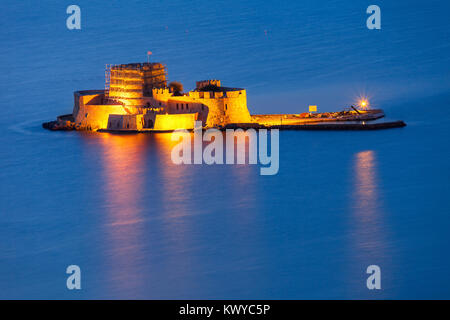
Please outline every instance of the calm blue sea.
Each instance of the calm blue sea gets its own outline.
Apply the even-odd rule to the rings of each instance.
[[[100,298],[199,299],[382,299],[450,298],[449,112],[450,104],[450,5],[448,1],[271,1],[86,1],[7,1],[0,3],[0,298],[96,299]],[[261,176],[257,165],[221,166],[173,166],[170,157],[172,143],[168,134],[132,135],[44,131],[40,124],[72,110],[74,90],[104,88],[104,64],[145,61],[147,50],[153,51],[152,60],[167,63],[169,79],[183,82],[185,89],[192,89],[197,79],[220,78],[225,86],[246,87],[251,113],[301,113],[312,103],[321,111],[337,111],[352,103],[361,95],[369,97],[373,107],[383,108],[390,119],[402,119],[409,125],[405,128],[370,132],[280,132],[280,172],[274,176]],[[66,289],[66,266],[77,264],[82,270],[82,290]],[[66,29],[66,8],[73,3],[81,6],[82,30]],[[381,267],[381,291],[366,289],[366,267],[375,264]],[[381,7],[381,30],[366,29],[366,8],[372,3]]]

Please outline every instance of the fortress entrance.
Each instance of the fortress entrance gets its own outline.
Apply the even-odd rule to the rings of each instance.
[[[152,120],[150,119],[144,119],[144,123],[143,128],[150,129],[154,127],[154,124]]]

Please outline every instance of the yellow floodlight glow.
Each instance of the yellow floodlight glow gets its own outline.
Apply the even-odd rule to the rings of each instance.
[[[369,108],[369,102],[366,98],[362,98],[360,99],[358,104],[360,108],[364,110]]]

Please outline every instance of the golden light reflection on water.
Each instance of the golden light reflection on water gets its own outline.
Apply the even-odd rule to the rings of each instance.
[[[367,213],[360,216],[366,217],[368,216],[367,212],[372,211],[375,206],[377,201],[377,186],[375,177],[376,173],[374,154],[374,151],[364,151],[356,154],[356,163],[355,167],[356,175],[356,183],[355,187],[356,191],[356,208],[362,209],[361,212]]]
[[[218,200],[226,202],[227,206],[239,208],[243,206],[251,206],[252,201],[256,201],[253,190],[253,183],[252,174],[259,172],[255,166],[245,165],[213,165],[212,167],[204,164],[203,166],[193,165],[176,165],[172,163],[166,163],[165,159],[170,159],[170,151],[177,142],[171,141],[171,134],[159,134],[154,136],[159,145],[167,146],[166,156],[159,158],[158,171],[165,183],[161,186],[163,199],[164,214],[163,215],[168,227],[173,228],[171,235],[177,237],[175,239],[180,246],[186,246],[189,242],[189,238],[192,232],[188,223],[181,223],[190,219],[182,219],[187,216],[192,216],[200,214],[216,214],[223,206],[216,207],[212,205],[204,202],[209,200],[208,193],[213,194],[217,197],[217,192],[229,199],[222,198]],[[223,179],[212,184],[214,190],[205,189],[205,184],[211,185],[213,175],[223,170],[228,171],[230,175],[229,179]],[[192,132],[188,134],[193,139],[194,135]],[[225,192],[219,192],[224,189],[228,190]],[[193,144],[190,149],[194,150]],[[203,143],[204,148],[207,143]],[[244,218],[249,218],[249,214]],[[223,178],[222,173],[219,177]],[[216,173],[211,172],[217,170]]]
[[[245,160],[246,164],[236,165],[230,170],[230,179],[224,182],[229,190],[229,205],[231,209],[228,215],[227,219],[235,232],[234,237],[242,239],[240,246],[234,250],[244,256],[248,253],[249,247],[248,243],[264,237],[261,233],[258,227],[258,220],[261,216],[261,211],[258,207],[259,203],[257,193],[257,187],[259,171],[259,165],[249,165],[248,153],[249,151],[249,141],[242,139],[243,133],[238,133],[236,141],[236,150],[246,150],[247,155]]]
[[[151,273],[154,268],[163,269],[166,277],[175,277],[185,274],[190,268],[191,259],[186,248],[190,246],[192,235],[189,216],[197,213],[188,205],[194,196],[196,180],[192,172],[193,166],[173,164],[171,160],[171,150],[178,143],[171,140],[171,133],[159,133],[150,135],[143,134],[133,135],[101,135],[105,181],[105,199],[108,214],[106,226],[109,238],[108,259],[111,267],[108,278],[111,283],[111,287],[122,295],[127,291],[129,296],[149,295],[147,282],[152,278]],[[164,243],[164,256],[159,256],[157,265],[145,263],[143,259],[147,259],[160,251],[160,247],[151,250],[156,245],[161,246]],[[161,234],[161,239],[156,243],[149,243],[150,233]]]
[[[252,210],[243,216],[237,217],[233,208],[239,209],[243,207],[254,208],[256,200],[253,175],[258,174],[259,170],[256,166],[244,165],[235,166],[223,165],[210,168],[194,165],[174,165],[171,160],[171,151],[178,141],[172,141],[170,133],[147,135],[143,134],[131,135],[103,134],[86,136],[87,143],[99,148],[103,185],[101,192],[104,199],[103,210],[99,213],[105,221],[102,225],[106,244],[104,252],[105,261],[110,267],[105,275],[112,291],[124,296],[133,297],[148,291],[146,275],[154,266],[142,261],[153,255],[149,251],[155,244],[145,242],[149,237],[149,233],[161,234],[162,239],[158,241],[158,245],[164,244],[165,255],[158,258],[158,268],[164,268],[166,276],[176,278],[197,267],[201,263],[191,256],[189,248],[195,247],[193,240],[202,234],[202,230],[196,230],[193,226],[194,221],[198,222],[198,215],[214,215],[219,211],[209,204],[205,207],[205,201],[210,201],[206,195],[211,191],[203,187],[203,179],[209,179],[210,185],[214,185],[216,197],[221,188],[227,188],[223,193],[228,199],[219,199],[234,212],[226,212],[231,223],[236,223],[236,217],[241,220],[236,228],[248,237],[252,216]],[[223,178],[224,170],[230,174],[230,178],[211,183],[214,176]]]
[[[156,169],[160,178],[164,183],[160,185],[161,191],[161,234],[164,238],[167,245],[165,249],[167,253],[160,262],[165,270],[165,275],[170,278],[174,279],[187,277],[188,275],[192,276],[191,272],[195,267],[195,262],[189,250],[193,246],[192,239],[195,235],[196,230],[192,228],[192,219],[198,214],[200,210],[196,210],[195,199],[200,191],[198,187],[201,180],[200,177],[195,177],[192,171],[196,165],[176,165],[171,162],[171,150],[179,142],[175,141],[171,141],[171,133],[154,135],[157,145],[162,147],[161,153],[157,160]],[[171,283],[172,288],[177,288],[181,291],[187,290],[185,282]],[[185,135],[192,137],[192,133],[186,133]]]
[[[192,194],[195,188],[192,170],[196,166],[190,165],[176,165],[171,162],[170,158],[172,149],[177,143],[177,141],[171,141],[171,134],[167,133],[168,134],[159,134],[155,136],[155,138],[159,145],[167,147],[167,152],[165,156],[158,158],[158,171],[165,183],[161,186],[164,191],[162,194],[164,198],[163,204],[165,208],[165,216],[168,218],[174,218],[178,216],[182,216],[187,214],[185,204],[194,195]],[[184,134],[192,137],[191,133]],[[169,162],[165,160],[169,158]]]
[[[106,220],[104,225],[106,229],[108,244],[106,251],[106,258],[109,262],[110,267],[108,271],[109,281],[112,288],[123,293],[127,292],[133,294],[142,284],[141,277],[142,271],[138,261],[141,255],[142,245],[141,240],[143,233],[141,222],[145,219],[144,214],[145,208],[140,207],[142,191],[146,186],[143,173],[145,166],[146,138],[142,135],[129,136],[124,135],[100,134],[99,138],[101,147],[104,182],[104,189]]]
[[[235,146],[236,144],[235,156],[241,150],[245,150],[246,154],[245,165],[236,165],[231,172],[232,178],[228,180],[234,187],[231,186],[233,197],[230,199],[237,208],[250,208],[256,204],[255,187],[255,179],[253,175],[259,174],[259,166],[249,165],[249,139],[246,139],[246,134],[243,132],[236,132]],[[248,219],[251,215],[247,215],[246,217],[242,217],[242,219]]]
[[[139,214],[141,210],[136,203],[144,186],[142,171],[144,167],[145,159],[145,140],[143,136],[137,135],[133,137],[117,135],[103,134],[99,138],[102,146],[102,154],[105,182],[104,189],[107,195],[107,206],[110,210],[110,221],[111,225],[130,224],[141,219]]]
[[[181,276],[192,279],[193,285],[202,278],[198,271],[204,268],[202,260],[198,260],[198,256],[192,253],[192,248],[208,244],[195,242],[209,234],[207,230],[198,229],[198,225],[205,225],[200,221],[211,219],[234,225],[235,237],[252,237],[253,228],[248,226],[253,226],[250,221],[254,213],[250,210],[245,211],[244,215],[237,216],[237,212],[242,212],[242,206],[248,207],[254,196],[252,185],[251,169],[249,165],[232,166],[226,165],[201,166],[197,165],[176,165],[172,163],[166,163],[164,159],[171,157],[167,152],[166,156],[158,159],[158,172],[164,182],[162,196],[162,218],[164,222],[162,231],[169,244],[168,249],[164,262],[166,274],[170,277],[176,278]],[[170,146],[170,150],[177,142],[172,142],[170,134],[154,136],[158,144]],[[237,250],[246,250],[244,245]],[[187,284],[183,282],[174,286]],[[188,290],[183,286],[180,290]],[[193,139],[193,133],[189,136]],[[219,176],[220,180],[214,178]]]
[[[359,238],[356,245],[361,249],[368,250],[370,249],[378,251],[382,246],[382,236],[380,228],[381,218],[379,191],[375,154],[374,151],[363,151],[355,154],[355,165],[354,167],[355,173],[353,204],[353,215],[356,228],[356,234]],[[366,252],[370,254],[374,252]]]
[[[352,210],[350,225],[351,227],[352,243],[350,248],[353,259],[351,279],[358,281],[358,286],[366,293],[365,281],[366,275],[366,268],[370,265],[379,265],[383,270],[388,260],[386,235],[387,229],[384,219],[384,213],[382,200],[380,193],[379,179],[377,169],[376,151],[368,150],[356,153],[354,157],[354,191],[351,197],[352,202],[351,206]]]

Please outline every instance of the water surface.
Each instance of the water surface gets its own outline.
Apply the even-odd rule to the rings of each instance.
[[[450,298],[449,213],[449,90],[450,48],[447,13],[450,8],[446,1],[378,1],[382,11],[382,31],[369,31],[365,25],[367,2],[317,1],[176,2],[140,1],[97,3],[77,1],[82,10],[82,31],[67,31],[65,10],[69,3],[3,1],[1,5],[0,92],[0,267],[0,298],[195,298],[262,298],[283,299],[312,298]],[[384,109],[389,118],[406,120],[407,128],[362,132],[331,132],[285,131],[280,133],[280,170],[276,176],[260,176],[258,166],[175,166],[169,158],[173,143],[168,134],[124,135],[44,131],[40,124],[72,110],[74,90],[103,88],[104,64],[143,61],[148,50],[154,51],[153,60],[167,63],[170,80],[182,81],[186,89],[192,89],[197,79],[220,78],[224,85],[247,88],[251,113],[304,112],[309,104],[317,104],[320,111],[336,111],[352,103],[360,95],[368,95],[373,106]],[[82,269],[82,291],[66,290],[66,266],[77,263]],[[366,290],[366,268],[373,263],[382,268],[382,291]]]

